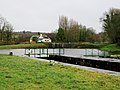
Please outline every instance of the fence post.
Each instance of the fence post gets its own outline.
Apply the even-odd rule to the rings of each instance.
[[[39,54],[41,58],[41,49],[39,49]]]
[[[36,53],[35,50],[34,48],[34,50],[34,58]]]
[[[30,58],[31,51],[32,50],[28,49],[29,51],[28,50],[28,55]]]
[[[92,50],[92,58],[93,56],[93,48]]]
[[[59,57],[61,53],[61,48],[59,48]]]
[[[87,49],[85,49],[85,56],[87,56]]]
[[[47,58],[48,56],[48,47],[47,49]]]
[[[98,57],[99,55],[99,49],[98,51]]]
[[[26,54],[26,48],[25,50],[25,56]]]

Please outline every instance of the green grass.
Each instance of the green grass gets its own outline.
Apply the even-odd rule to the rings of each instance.
[[[47,62],[45,62],[34,60],[27,58],[15,56],[4,55],[0,55],[0,90],[120,90],[120,77],[118,76],[114,76],[106,74],[94,72],[92,72],[85,70],[80,69],[68,66],[61,65],[59,64],[51,65]]]
[[[96,49],[94,48],[98,49],[104,46],[106,46],[106,44],[100,44],[88,43],[79,43],[74,47],[79,48],[90,48],[91,49],[93,48]]]
[[[42,43],[38,43],[40,44],[23,44],[11,45],[4,45],[0,46],[0,49],[16,49],[29,48],[41,48],[46,47],[46,45]]]
[[[118,44],[110,44],[108,45],[107,45],[101,48],[101,50],[107,51],[112,53],[110,54],[120,54],[120,47],[118,46],[116,45]]]

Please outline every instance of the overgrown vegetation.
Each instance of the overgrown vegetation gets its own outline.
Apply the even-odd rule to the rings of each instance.
[[[3,90],[120,90],[120,77],[118,76],[113,76],[106,74],[94,72],[92,72],[68,66],[61,65],[59,64],[51,65],[47,62],[43,62],[22,57],[5,55],[0,55],[0,89]]]

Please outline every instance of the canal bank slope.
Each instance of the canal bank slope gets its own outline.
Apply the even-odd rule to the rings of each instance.
[[[120,88],[120,77],[116,76],[112,76],[107,74],[102,73],[92,72],[76,68],[71,67],[69,66],[65,66],[60,64],[56,64],[52,65],[51,64],[47,62],[43,62],[27,58],[23,57],[15,56],[4,55],[0,55],[0,88],[5,90],[10,89],[8,90],[17,89],[32,89],[57,90],[62,90],[66,89],[67,90],[69,89],[76,90],[74,89],[79,90],[83,89],[86,90],[101,90],[105,89],[110,90],[108,89],[119,90]]]

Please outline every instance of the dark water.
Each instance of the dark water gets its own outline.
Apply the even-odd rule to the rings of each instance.
[[[101,55],[105,52],[103,52],[97,49],[64,49],[64,55],[70,56],[74,56],[81,57],[85,55]],[[14,55],[23,56],[24,56],[25,52],[25,49],[9,49],[7,50],[0,50],[0,54],[10,54],[8,53],[13,52]],[[48,53],[51,53],[49,54],[54,53],[52,52],[57,53],[59,53],[59,49],[54,49],[54,50],[53,52],[53,49],[48,49]],[[46,50],[43,51],[46,52]],[[37,52],[37,51],[36,50],[36,52]],[[43,54],[43,56],[44,56],[44,55]]]

